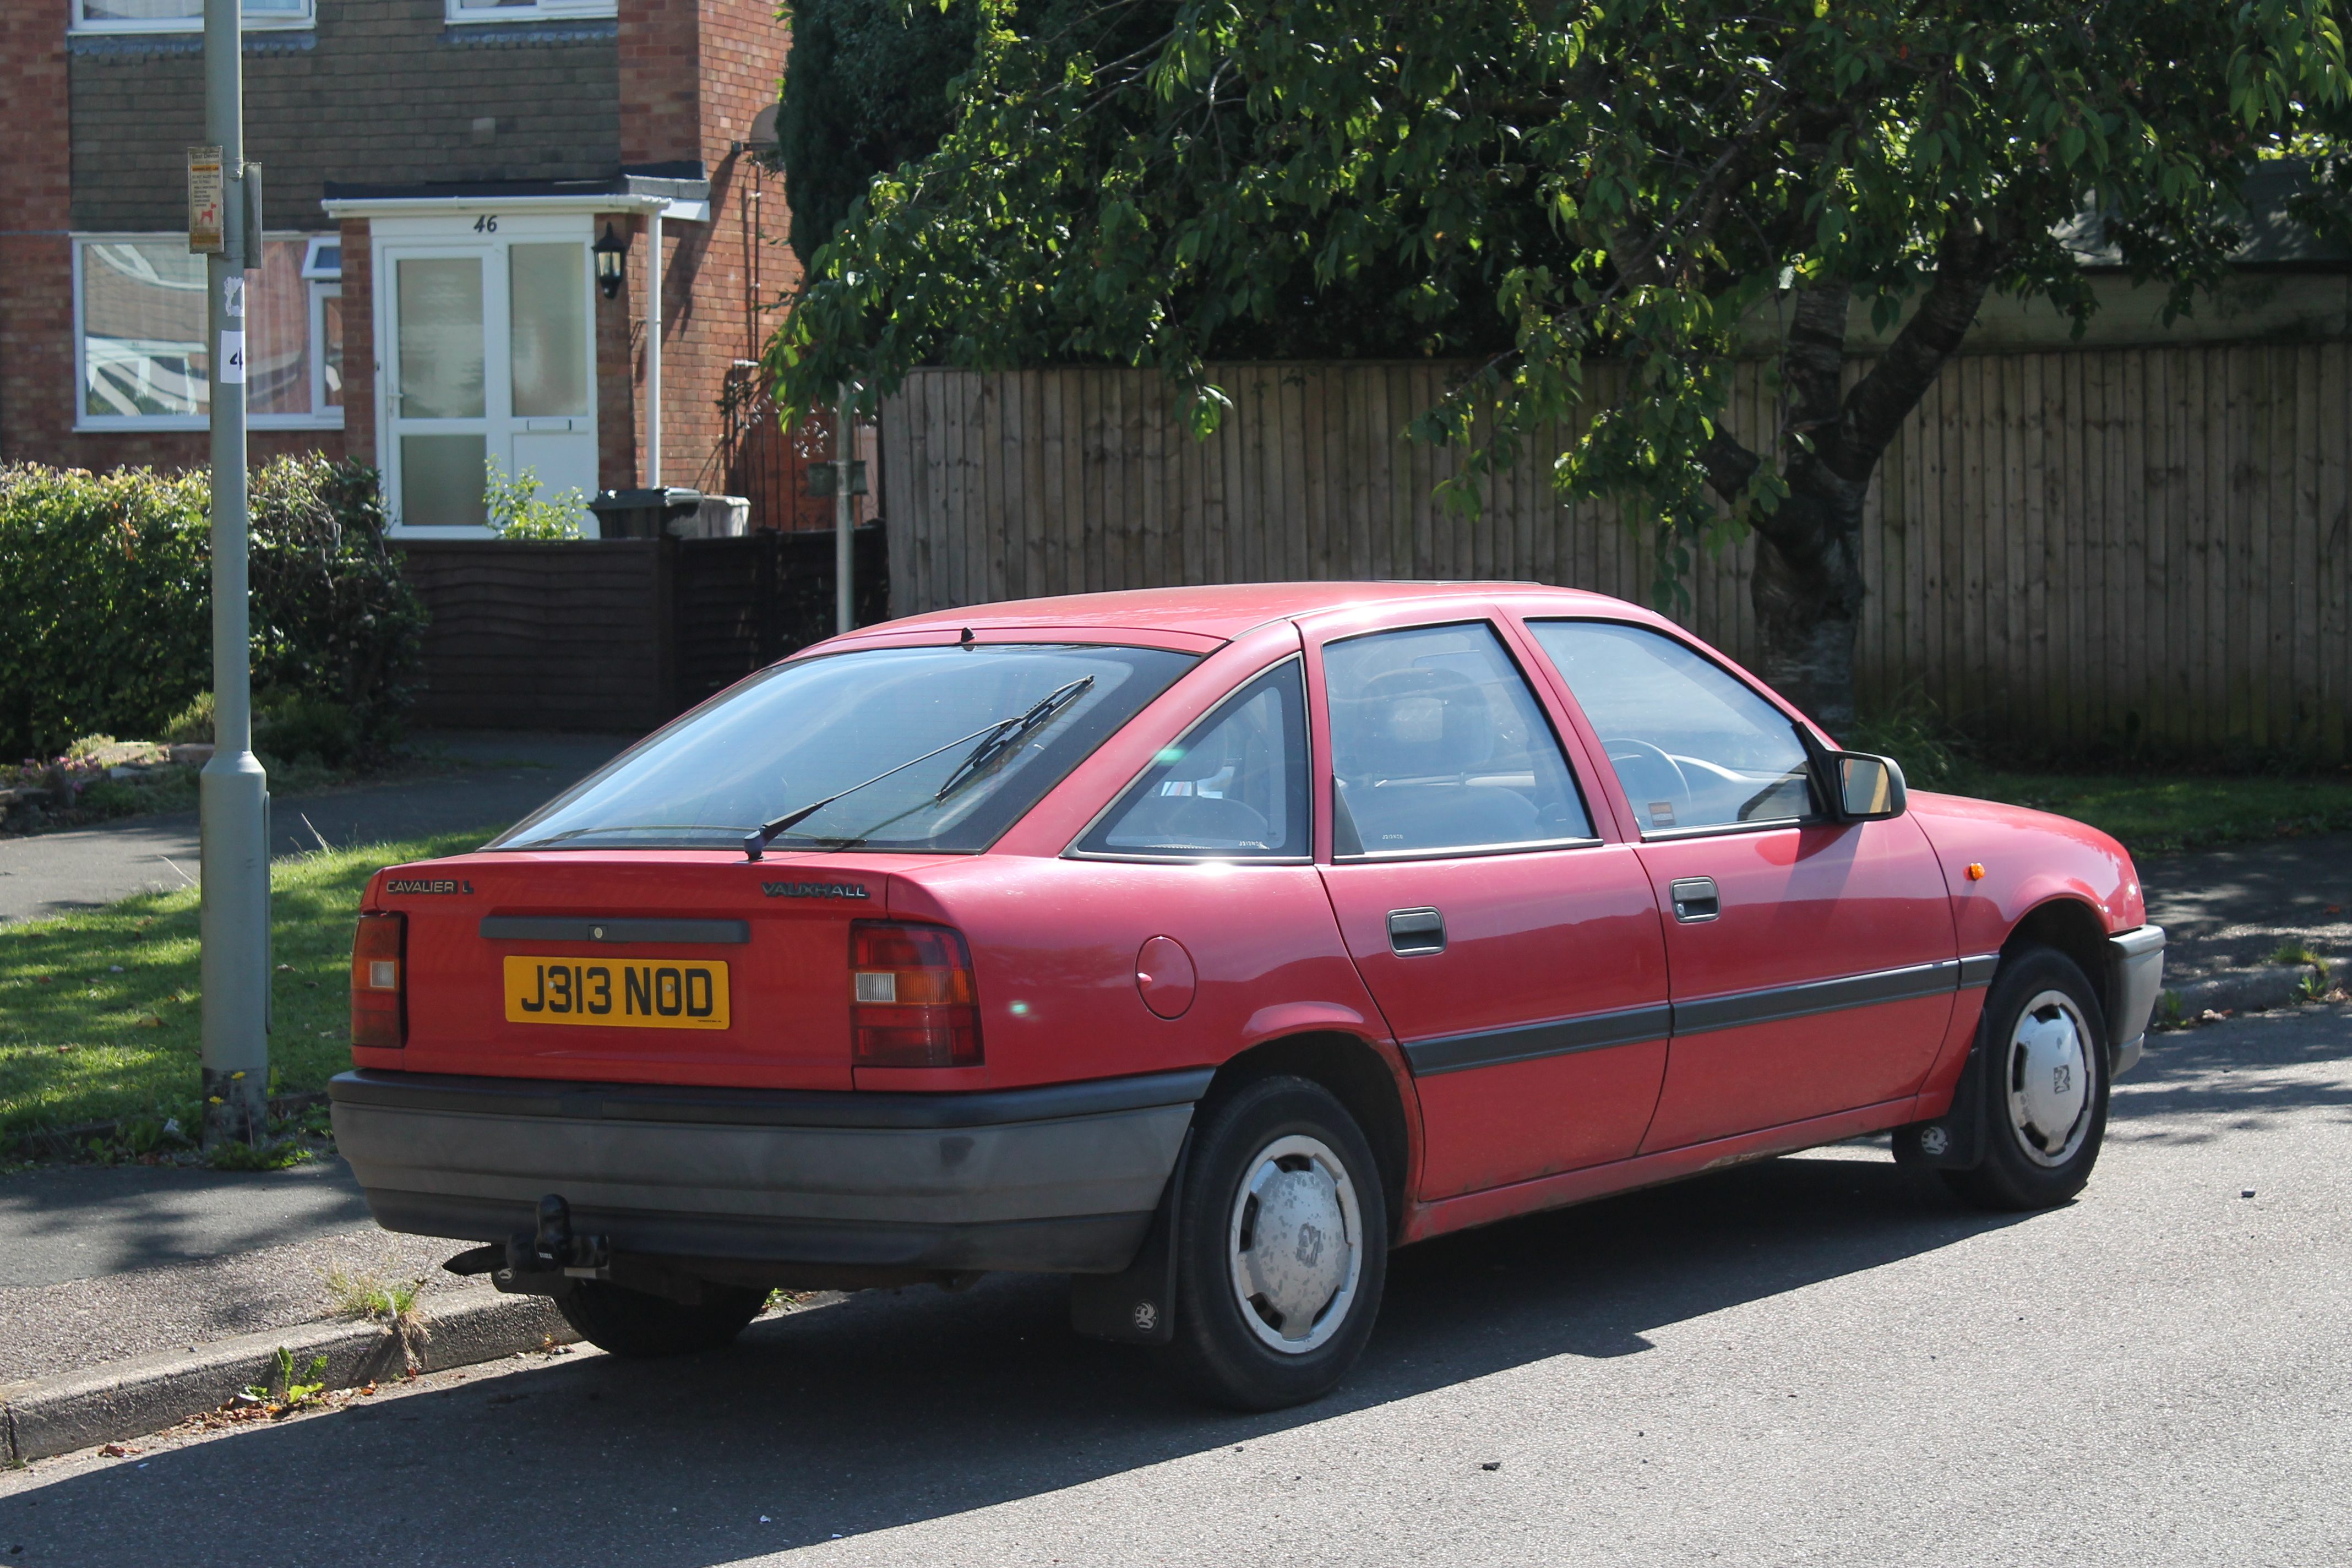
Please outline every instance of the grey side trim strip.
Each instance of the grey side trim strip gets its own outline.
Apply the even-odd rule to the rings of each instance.
[[[1957,959],[1812,983],[1771,988],[1675,1005],[1675,1033],[1679,1036],[1747,1026],[1952,992],[1957,989],[1962,963]]]
[[[939,1129],[1050,1121],[1195,1102],[1206,1092],[1214,1069],[1202,1068],[1022,1089],[961,1093],[784,1090],[585,1083],[359,1069],[336,1076],[328,1087],[336,1104],[516,1117],[795,1127]]]
[[[1673,1004],[1663,1004],[1404,1043],[1402,1052],[1417,1076],[1427,1076],[1706,1032],[1948,993],[1964,984],[1986,984],[1998,954],[1967,960],[1949,960],[1839,978]],[[1975,963],[1983,965],[1982,979],[1962,979]]]
[[[743,920],[498,917],[482,918],[478,933],[484,941],[525,941],[618,944],[667,943],[741,945],[750,942],[750,924]]]
[[[1426,1039],[1403,1044],[1402,1048],[1416,1076],[1427,1076],[1667,1038],[1672,1026],[1674,1009],[1667,1004],[1660,1004],[1524,1026]]]
[[[1964,989],[1985,987],[1990,984],[2001,956],[1995,952],[1961,958],[1959,962],[1959,988]]]

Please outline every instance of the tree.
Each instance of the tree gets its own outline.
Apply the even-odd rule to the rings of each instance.
[[[872,176],[919,159],[935,150],[953,122],[948,87],[972,67],[975,23],[969,5],[910,5],[903,0],[791,0],[784,11],[793,37],[778,116],[778,150],[791,197],[790,242],[805,268],[839,226]]]
[[[1206,362],[1301,321],[1377,308],[1434,351],[1485,353],[1414,433],[1465,447],[1452,498],[1475,506],[1474,486],[1557,418],[1576,433],[1552,465],[1565,496],[1616,498],[1630,521],[1655,529],[1663,574],[1749,528],[1759,537],[1753,586],[1765,678],[1832,727],[1851,718],[1863,497],[1880,458],[1995,288],[2089,313],[2080,243],[2097,242],[2187,311],[2238,243],[2236,194],[2257,157],[2345,119],[2347,79],[2336,0],[1475,0],[1403,7],[1370,0],[1056,0],[1034,16],[1010,0],[979,0],[978,52],[939,147],[873,183],[827,247],[769,355],[785,402],[806,408],[854,379],[870,400],[923,362],[990,368],[1076,359],[1156,366],[1183,389],[1195,427],[1213,428],[1225,405]],[[1775,425],[1741,431],[1727,418],[1732,355],[1758,320],[1780,321]],[[1844,387],[1848,320],[1860,309],[1893,338],[1868,374]],[[1611,401],[1588,395],[1588,364],[1622,366]]]

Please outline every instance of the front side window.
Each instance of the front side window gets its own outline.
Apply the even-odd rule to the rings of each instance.
[[[751,830],[827,801],[776,834],[772,853],[845,848],[975,852],[985,848],[1082,760],[1197,661],[1193,655],[1130,647],[1025,644],[869,649],[777,665],[660,731],[494,842],[490,848],[739,847]]]
[[[78,424],[86,428],[187,428],[203,425],[209,413],[211,356],[206,339],[206,259],[188,253],[181,235],[83,239],[77,244],[79,362]],[[341,426],[341,282],[304,266],[312,247],[303,237],[265,239],[261,265],[247,274],[247,415],[257,428]]]
[[[1251,680],[1181,739],[1158,754],[1150,767],[1077,847],[1080,854],[1153,859],[1308,859],[1311,856],[1304,692],[1300,662],[1295,658]]]
[[[1330,644],[1324,652],[1334,773],[1334,849],[1339,858],[1491,851],[1590,839],[1591,826],[1557,740],[1531,690],[1490,626],[1477,623],[1376,634]]]
[[[72,0],[72,30],[83,32],[176,32],[202,30],[203,0]],[[266,27],[308,26],[313,24],[313,0],[243,0],[242,25],[246,30]]]
[[[1785,821],[1812,815],[1808,757],[1787,715],[1723,669],[1673,637],[1642,627],[1602,621],[1538,621],[1528,626],[1594,727],[1644,833]]]

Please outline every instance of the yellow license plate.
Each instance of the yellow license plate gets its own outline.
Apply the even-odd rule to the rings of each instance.
[[[505,1018],[510,1023],[722,1030],[730,1026],[729,966],[723,962],[618,961],[509,955],[503,958]]]

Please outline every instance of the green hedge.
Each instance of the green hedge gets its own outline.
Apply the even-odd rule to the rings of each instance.
[[[0,758],[48,757],[84,733],[151,738],[211,685],[208,484],[205,474],[126,469],[100,474],[26,465],[0,467]],[[251,479],[251,658],[257,706],[344,726],[358,748],[372,749],[391,741],[419,683],[425,611],[387,542],[375,473],[362,466],[315,458],[275,459]]]

